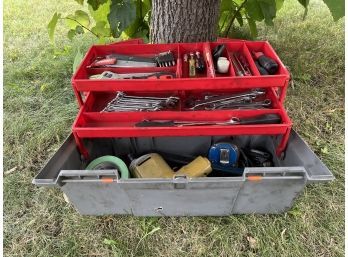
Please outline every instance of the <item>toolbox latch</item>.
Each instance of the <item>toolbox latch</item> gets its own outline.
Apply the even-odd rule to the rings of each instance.
[[[173,181],[175,190],[176,189],[185,189],[188,182],[188,177],[185,175],[175,175]]]

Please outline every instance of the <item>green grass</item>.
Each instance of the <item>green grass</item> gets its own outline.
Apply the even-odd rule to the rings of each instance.
[[[303,9],[295,0],[286,1],[276,20],[274,29],[259,25],[259,38],[269,40],[292,73],[293,78],[286,101],[286,107],[294,122],[294,126],[326,164],[336,177],[335,182],[308,186],[295,203],[291,211],[280,215],[237,215],[228,217],[164,218],[140,218],[125,216],[89,217],[80,215],[64,201],[61,191],[57,189],[37,188],[30,183],[32,179],[45,162],[57,149],[69,132],[77,107],[70,85],[71,69],[75,52],[78,46],[84,51],[94,40],[88,35],[76,39],[71,43],[66,39],[64,26],[59,25],[56,37],[56,51],[49,45],[46,26],[54,11],[68,13],[79,5],[74,1],[4,0],[4,171],[17,167],[13,172],[4,175],[4,246],[5,256],[344,256],[344,21],[333,22],[328,10],[321,2],[315,1],[311,3],[306,21],[302,21]],[[256,248],[251,248],[247,239],[248,235],[256,240]]]

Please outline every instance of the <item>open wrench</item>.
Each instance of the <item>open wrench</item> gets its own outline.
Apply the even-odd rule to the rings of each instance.
[[[161,97],[145,96],[135,96],[131,95],[133,96],[128,95],[125,93],[121,91],[119,91],[118,90],[116,98],[117,97],[127,98],[136,99],[141,99],[158,100],[162,100],[173,99],[178,100],[181,98],[173,96],[165,97]]]
[[[206,107],[205,110],[213,110],[232,109],[251,109],[264,108],[268,108],[272,106],[272,101],[269,99],[264,99],[266,100],[254,102],[250,101],[252,102],[245,101],[247,102],[241,101],[242,102],[224,103],[218,103],[214,104],[210,107]]]
[[[222,102],[226,101],[240,98],[249,97],[252,99],[254,99],[259,96],[264,95],[265,95],[266,91],[263,89],[254,89],[249,91],[241,93],[225,96],[212,97],[205,100],[200,101],[196,103],[193,107],[189,108],[189,110],[194,110],[198,108],[199,107],[215,103]]]

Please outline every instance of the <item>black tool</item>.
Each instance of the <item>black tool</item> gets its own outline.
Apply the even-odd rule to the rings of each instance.
[[[269,75],[268,71],[261,66],[260,65],[258,61],[255,61],[255,64],[257,68],[261,75]]]
[[[219,57],[223,56],[223,52],[224,52],[226,48],[224,44],[221,44],[219,45],[214,48],[212,53],[213,57],[214,65],[216,71],[217,69],[217,62]]]
[[[257,60],[261,67],[262,67],[271,75],[275,74],[278,70],[278,63],[274,60],[266,56],[261,52],[253,52],[253,55],[256,60]]]
[[[234,117],[229,120],[223,121],[184,121],[162,120],[144,120],[135,124],[135,127],[171,127],[175,126],[179,127],[186,126],[200,126],[223,125],[241,125],[264,124],[279,124],[282,120],[278,114],[264,114],[266,115],[261,115],[249,118],[241,119]]]
[[[240,148],[241,157],[243,164],[244,167],[272,167],[274,166],[272,154],[268,151],[264,149],[257,148],[250,148],[252,149],[246,148],[242,148],[241,150]]]

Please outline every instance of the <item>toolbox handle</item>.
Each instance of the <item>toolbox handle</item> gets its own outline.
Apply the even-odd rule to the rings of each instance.
[[[58,176],[56,183],[60,186],[61,186],[67,183],[79,183],[84,182],[88,183],[93,182],[108,183],[117,182],[119,179],[118,169],[113,169],[111,170],[61,170],[61,171]]]
[[[284,180],[303,180],[307,181],[309,179],[306,171],[304,167],[259,167],[245,168],[243,176],[245,180],[252,182],[256,182],[264,180],[270,180],[268,179],[275,180],[279,179]]]

